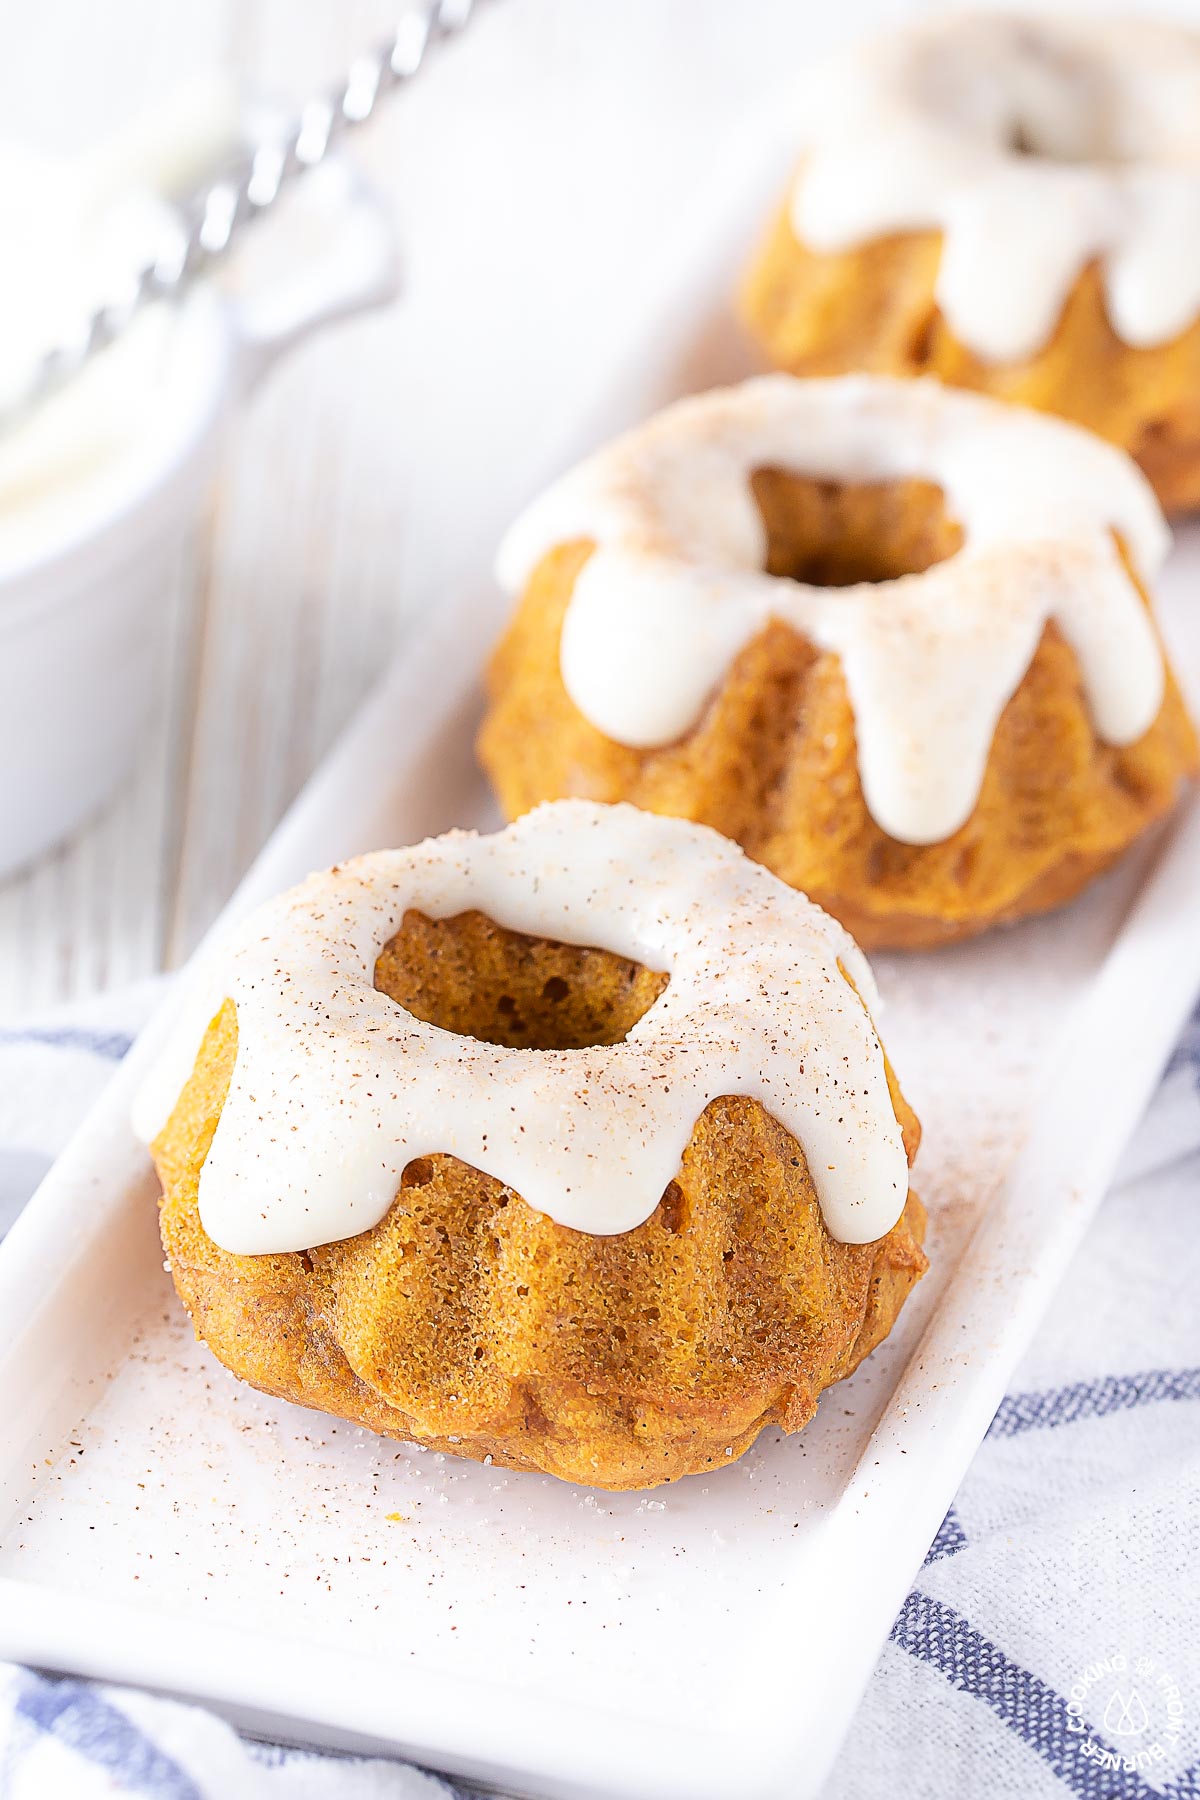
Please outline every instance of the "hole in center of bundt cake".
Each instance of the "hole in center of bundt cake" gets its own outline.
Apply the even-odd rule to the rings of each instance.
[[[838,483],[769,467],[754,472],[751,485],[767,534],[766,572],[810,585],[832,587],[885,582],[921,572],[954,554],[962,546],[963,532],[947,511],[943,491],[935,484],[915,478],[876,483]]]
[[[1103,84],[1093,88],[1091,104],[1081,104],[1082,94],[1064,95],[1059,103],[1044,95],[1044,103],[1030,109],[1017,107],[1007,120],[998,123],[997,134],[1001,147],[1012,156],[1061,165],[1118,168],[1178,163],[1195,167],[1197,156],[1189,119],[1184,133],[1176,131],[1165,107],[1156,118],[1134,117],[1123,110],[1114,93],[1104,91]]]
[[[1123,153],[1112,141],[1102,118],[1089,121],[1086,126],[1078,119],[1067,119],[1065,132],[1061,123],[1044,118],[1017,116],[1009,125],[1003,139],[1004,146],[1013,156],[1074,166],[1104,164],[1117,166],[1134,160]]]
[[[606,950],[569,945],[508,930],[475,910],[437,921],[412,910],[376,960],[375,987],[421,1021],[492,1044],[523,1049],[566,1050],[621,1042],[667,986],[668,977]]]

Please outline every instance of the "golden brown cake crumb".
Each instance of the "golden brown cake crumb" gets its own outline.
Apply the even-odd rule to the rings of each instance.
[[[228,1001],[211,1024],[191,1078],[153,1151],[163,1180],[162,1235],[175,1282],[199,1335],[233,1372],[270,1394],[335,1413],[378,1432],[458,1454],[610,1488],[642,1488],[730,1462],[770,1423],[795,1431],[812,1416],[822,1389],[851,1371],[886,1334],[927,1262],[921,1249],[925,1211],[912,1193],[897,1225],[875,1244],[841,1244],[828,1234],[801,1147],[755,1100],[723,1097],[708,1105],[655,1214],[638,1229],[607,1237],[558,1226],[495,1179],[446,1154],[411,1161],[389,1212],[373,1230],[304,1252],[242,1256],[219,1249],[199,1223],[198,1182],[237,1057],[237,1015]],[[611,954],[508,933],[477,912],[434,923],[413,912],[377,961],[376,985],[421,1019],[495,1042],[539,1050],[618,1041],[655,999],[666,978]],[[918,1144],[918,1125],[888,1074],[910,1162]]]
[[[585,717],[563,687],[559,649],[564,617],[592,544],[581,540],[552,550],[535,569],[489,668],[490,705],[479,738],[479,755],[506,815],[514,818],[542,801],[571,795],[618,802],[710,824],[843,922],[865,947],[930,947],[1065,904],[1173,805],[1182,779],[1197,769],[1196,737],[1171,670],[1157,720],[1137,742],[1123,747],[1101,743],[1093,726],[1074,653],[1054,623],[1048,624],[1032,662],[998,720],[977,805],[964,825],[941,842],[913,846],[890,838],[868,813],[860,779],[854,719],[839,660],[779,621],[768,624],[737,657],[695,728],[673,744],[644,750],[613,741]],[[769,572],[832,584],[917,572],[953,554],[959,537],[938,490],[923,482],[846,485],[761,470],[752,484],[767,530]],[[1121,552],[1130,578],[1146,599],[1132,564]]]
[[[1168,513],[1200,507],[1200,320],[1165,344],[1134,348],[1117,336],[1109,320],[1100,270],[1092,263],[1074,283],[1050,341],[1020,362],[998,363],[982,359],[957,339],[936,304],[935,291],[943,238],[933,231],[886,236],[845,251],[819,252],[798,241],[787,206],[776,217],[742,285],[738,310],[772,365],[803,377],[862,371],[903,377],[923,375],[1070,419],[1128,451],[1142,467]]]

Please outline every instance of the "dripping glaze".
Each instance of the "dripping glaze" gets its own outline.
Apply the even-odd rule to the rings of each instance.
[[[1088,263],[1099,262],[1112,329],[1127,345],[1144,348],[1168,342],[1200,315],[1200,35],[1185,28],[1146,21],[1044,19],[984,14],[935,19],[882,37],[834,58],[804,80],[795,105],[803,156],[791,199],[791,223],[799,240],[817,252],[844,252],[891,233],[936,230],[944,237],[935,298],[957,339],[983,359],[1002,364],[1032,357],[1049,341],[1071,289]]]
[[[646,749],[673,742],[692,728],[741,649],[776,618],[841,660],[853,713],[863,794],[871,815],[889,837],[918,846],[948,839],[975,809],[998,717],[1029,668],[1047,621],[1055,621],[1074,651],[1098,736],[1114,746],[1135,742],[1154,722],[1164,693],[1164,666],[1153,624],[1118,552],[1117,533],[1143,581],[1149,581],[1166,553],[1170,537],[1149,485],[1125,454],[1066,422],[938,384],[861,375],[807,381],[778,373],[681,401],[601,451],[550,489],[509,529],[496,565],[501,584],[518,593],[545,553],[569,541],[590,540],[596,546],[576,578],[563,626],[560,656],[563,684],[583,715],[612,740]],[[919,478],[936,484],[963,536],[960,549],[921,574],[827,589],[765,573],[766,535],[750,482],[760,467],[846,484]]]
[[[370,1229],[391,1207],[403,1169],[416,1157],[449,1152],[497,1178],[558,1223],[604,1236],[631,1230],[652,1215],[708,1102],[727,1095],[755,1097],[803,1146],[829,1232],[843,1242],[874,1242],[897,1223],[908,1193],[908,1166],[869,1009],[877,1000],[868,965],[843,928],[711,829],[619,807],[569,800],[541,807],[492,837],[456,832],[409,849],[364,856],[307,881],[248,920],[192,994],[165,1057],[138,1097],[134,1124],[151,1141],[173,1111],[209,1023],[226,997],[237,1006],[237,1064],[199,1183],[200,1221],[221,1248],[244,1254],[305,1250]],[[374,987],[375,960],[411,908],[441,919],[475,908],[509,930],[607,949],[670,975],[666,989],[618,1045],[560,1051],[517,1050],[458,1035],[419,1021]]]

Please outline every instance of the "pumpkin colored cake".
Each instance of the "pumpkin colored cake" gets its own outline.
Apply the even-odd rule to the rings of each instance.
[[[1150,486],[1123,453],[1065,422],[934,383],[863,376],[804,381],[780,373],[680,402],[596,455],[546,493],[509,532],[498,573],[519,603],[492,661],[479,755],[508,817],[564,795],[620,802],[711,824],[843,922],[867,946],[932,946],[1065,903],[1168,810],[1198,757],[1195,736],[1157,634],[1147,592],[1169,540]]]
[[[887,1333],[923,1268],[923,1211],[907,1180],[919,1133],[870,1023],[871,973],[845,931],[714,832],[627,808],[564,802],[489,838],[459,832],[408,850],[367,856],[316,877],[254,916],[202,983],[137,1108],[163,1180],[162,1235],[174,1281],[199,1335],[233,1372],[267,1392],[436,1449],[612,1488],[641,1487],[728,1465],[769,1423],[793,1432],[812,1416],[823,1388],[849,1373]]]
[[[742,315],[774,365],[798,374],[825,375],[860,370],[907,376],[923,374],[1068,417],[1123,447],[1140,462],[1168,511],[1200,505],[1200,33],[1148,21],[956,14],[915,23],[841,55],[806,79],[794,105],[800,160],[791,191],[744,282]]]

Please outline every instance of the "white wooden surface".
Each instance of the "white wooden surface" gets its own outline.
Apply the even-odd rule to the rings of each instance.
[[[493,0],[487,16],[373,127],[357,153],[395,202],[408,270],[398,305],[303,348],[254,400],[235,428],[205,528],[162,601],[172,617],[170,656],[162,671],[158,716],[138,775],[80,837],[0,888],[0,1015],[91,992],[174,964],[187,953],[384,662],[456,582],[481,534],[492,541],[584,395],[598,348],[635,318],[646,260],[663,256],[674,219],[718,169],[724,140],[759,93],[833,38],[918,9],[914,0],[849,0],[838,10],[794,0]],[[76,149],[179,82],[223,64],[258,86],[299,99],[390,25],[399,0],[42,0],[0,0],[0,115],[5,133]]]

